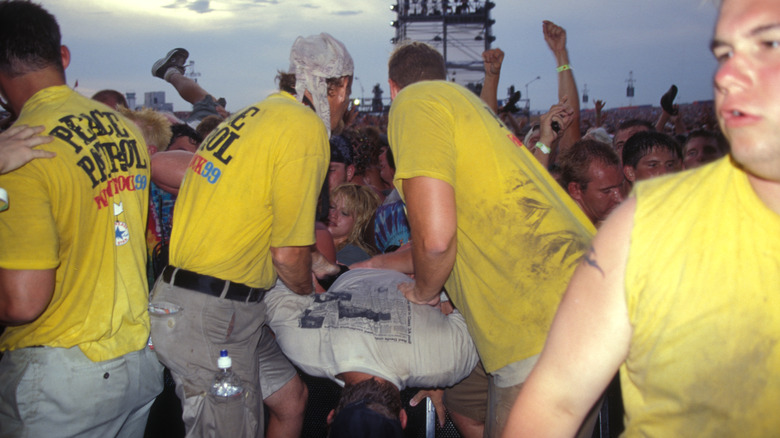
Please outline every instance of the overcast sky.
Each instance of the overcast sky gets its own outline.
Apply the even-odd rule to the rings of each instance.
[[[354,59],[357,79],[353,87],[353,97],[370,97],[373,85],[379,83],[389,98],[385,68],[395,30],[389,24],[396,16],[389,8],[393,0],[38,0],[59,19],[64,43],[71,48],[72,60],[66,76],[71,87],[78,80],[78,91],[88,95],[105,88],[136,92],[137,102],[142,104],[144,92],[164,90],[177,111],[189,111],[191,106],[179,98],[172,86],[151,76],[151,64],[173,47],[187,48],[200,76],[199,83],[216,97],[225,97],[232,112],[262,99],[277,88],[274,79],[277,69],[288,69],[290,48],[296,36],[327,32],[344,42]],[[717,8],[709,0],[494,0],[494,46],[506,51],[498,98],[506,98],[506,89],[513,84],[525,94],[525,84],[538,76],[542,78],[527,86],[532,109],[546,109],[557,100],[557,77],[554,60],[542,36],[542,20],[548,19],[567,29],[569,54],[581,95],[586,83],[591,101],[582,108],[592,108],[594,98],[605,100],[608,108],[629,105],[625,84],[631,70],[636,84],[633,104],[658,104],[661,95],[674,83],[679,87],[678,103],[712,99],[712,76],[716,64],[708,50]]]

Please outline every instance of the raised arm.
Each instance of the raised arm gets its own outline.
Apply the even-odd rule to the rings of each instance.
[[[572,69],[571,69],[568,51],[566,46],[567,38],[566,31],[559,26],[549,21],[544,20],[543,23],[543,31],[544,37],[556,61],[558,81],[558,98],[561,102],[564,98],[568,98],[568,104],[573,108],[573,117],[570,127],[564,132],[559,144],[561,152],[572,145],[580,139],[580,107],[577,88]]]
[[[498,112],[497,94],[501,68],[504,57],[504,52],[498,48],[485,51],[482,55],[484,63],[485,72],[485,76],[481,92],[480,97],[493,110],[494,114]]]
[[[398,286],[410,302],[423,304],[438,300],[439,294],[454,265],[456,253],[456,216],[454,188],[442,180],[421,176],[403,180],[403,189],[407,206],[409,224],[411,232],[412,254],[415,279],[413,283],[404,283]]]
[[[628,318],[624,287],[626,261],[636,202],[632,197],[624,203],[608,218],[594,239],[591,249],[576,270],[557,312],[539,361],[525,383],[518,399],[513,408],[503,437],[573,437],[586,415],[602,393],[628,354],[631,329]]]

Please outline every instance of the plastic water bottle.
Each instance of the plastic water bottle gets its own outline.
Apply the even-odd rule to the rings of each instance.
[[[209,391],[211,395],[218,397],[234,397],[242,395],[244,391],[243,385],[240,379],[232,370],[232,360],[228,354],[228,350],[221,350],[219,359],[217,363],[219,370],[216,374],[214,381]]]

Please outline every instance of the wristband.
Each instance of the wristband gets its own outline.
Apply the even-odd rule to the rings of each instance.
[[[1,188],[0,189],[0,211],[5,211],[8,207],[8,195],[5,189]]]
[[[556,68],[557,72],[559,73],[567,70],[571,70],[571,65],[569,64],[565,64]]]
[[[545,154],[549,154],[551,150],[550,149],[548,146],[541,142],[537,142],[535,145],[535,147]]]

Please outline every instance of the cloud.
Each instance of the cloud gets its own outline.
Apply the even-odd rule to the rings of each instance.
[[[351,16],[358,15],[362,14],[362,11],[358,10],[347,10],[343,11],[336,11],[332,13],[332,15],[347,16]]]
[[[200,13],[207,13],[213,11],[210,7],[210,0],[174,0],[174,2],[163,7],[170,9],[188,9],[195,12]]]

